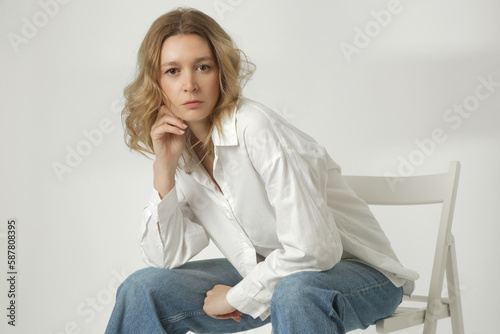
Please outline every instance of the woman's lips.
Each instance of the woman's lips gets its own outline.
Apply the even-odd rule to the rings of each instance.
[[[188,101],[183,104],[183,106],[190,109],[195,108],[201,105],[202,101],[194,100],[190,101]]]

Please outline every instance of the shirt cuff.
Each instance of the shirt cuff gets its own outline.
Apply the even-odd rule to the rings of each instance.
[[[154,218],[157,222],[161,216],[163,221],[163,219],[168,219],[170,215],[174,212],[178,205],[178,200],[176,186],[175,184],[170,191],[162,200],[157,190],[153,189],[150,201],[148,207],[149,211]]]
[[[162,217],[162,219],[168,219],[176,211],[178,204],[178,199],[176,186],[175,184],[167,195],[166,194],[162,200],[156,190],[156,195],[153,200],[153,205],[156,205],[158,211],[158,217]]]
[[[264,321],[270,314],[270,298],[261,299],[258,295],[262,294],[264,287],[258,282],[251,281],[249,278],[245,278],[235,286],[231,288],[226,296],[227,301],[238,310],[255,318],[259,317]]]

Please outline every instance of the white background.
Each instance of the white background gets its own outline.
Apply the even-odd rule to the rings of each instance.
[[[121,92],[134,75],[137,49],[154,19],[177,6],[193,6],[216,18],[258,67],[244,94],[271,107],[322,143],[347,174],[383,175],[387,173],[412,175],[445,172],[451,159],[462,161],[462,170],[453,230],[456,238],[466,332],[470,334],[497,333],[499,265],[500,133],[500,2],[491,0],[400,1],[397,9],[381,28],[371,11],[387,10],[389,1],[247,1],[243,0],[197,1],[73,1],[45,7],[36,1],[1,0],[0,4],[0,147],[1,153],[0,176],[0,285],[0,333],[103,333],[114,303],[115,290],[120,280],[143,266],[136,240],[141,212],[152,190],[152,161],[125,148],[120,116]],[[403,263],[421,272],[418,289],[422,290],[428,277],[435,233],[429,223],[438,218],[436,209],[424,208],[422,213],[388,215],[374,208]],[[6,238],[7,218],[18,218],[18,285],[16,328],[7,325]],[[484,86],[479,92],[490,93],[465,117],[447,113],[455,104],[472,103],[481,76],[497,83],[489,92]],[[369,43],[348,58],[341,52],[341,42],[361,46],[359,33],[369,28]],[[441,142],[429,145],[433,130],[442,128]],[[440,321],[438,333],[452,333],[449,320]],[[220,256],[212,245],[199,258]],[[68,171],[58,177],[53,164],[67,165]],[[80,159],[68,157],[70,150],[79,150],[87,154]],[[399,333],[420,333],[420,326]],[[90,144],[85,133],[94,133],[94,144]],[[417,143],[428,143],[424,153]],[[95,134],[100,125],[107,133]],[[13,35],[22,43],[12,43]],[[267,328],[253,333],[269,333]],[[453,123],[444,116],[455,116]],[[27,28],[36,22],[35,30]]]

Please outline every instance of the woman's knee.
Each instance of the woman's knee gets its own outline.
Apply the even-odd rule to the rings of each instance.
[[[285,277],[277,286],[272,296],[271,303],[271,307],[276,307],[285,305],[288,307],[299,307],[302,305],[307,304],[308,299],[314,298],[314,294],[310,291],[312,284],[311,284],[315,279],[311,276],[309,272],[298,272]]]
[[[126,294],[130,294],[137,295],[143,294],[149,290],[153,290],[161,281],[164,285],[165,280],[168,280],[169,273],[170,269],[164,269],[151,267],[147,267],[136,271],[126,278],[117,289],[117,295]]]

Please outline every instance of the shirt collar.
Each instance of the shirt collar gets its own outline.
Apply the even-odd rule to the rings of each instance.
[[[238,109],[236,107],[231,114],[226,117],[222,120],[221,125],[222,133],[218,131],[218,130],[215,126],[212,133],[212,140],[215,146],[234,146],[238,145],[238,140],[236,130],[236,113]],[[194,152],[187,153],[191,158],[187,164],[183,166],[183,170],[189,175],[193,174],[197,174],[198,168],[200,167],[198,163],[199,161]]]

